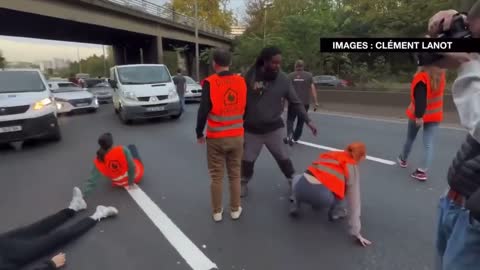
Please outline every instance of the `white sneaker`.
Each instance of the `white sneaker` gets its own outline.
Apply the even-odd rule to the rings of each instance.
[[[102,219],[107,218],[112,216],[116,216],[118,214],[118,210],[114,207],[108,207],[100,205],[101,206],[97,206],[96,211],[91,217],[93,219],[99,221]]]
[[[77,212],[83,210],[87,208],[87,205],[83,197],[82,191],[77,187],[75,187],[74,186],[72,199],[68,208],[73,210]]]
[[[237,211],[232,211],[231,213],[231,217],[234,221],[235,220],[239,219],[242,213],[242,209],[243,211],[242,207],[239,207]]]
[[[213,214],[213,218],[215,222],[219,222],[222,221],[223,217],[223,209],[220,211],[222,212],[216,213]]]

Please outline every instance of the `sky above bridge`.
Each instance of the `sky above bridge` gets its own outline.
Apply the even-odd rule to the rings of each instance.
[[[16,37],[0,36],[0,50],[4,56],[8,61],[18,61],[33,62],[46,60],[50,60],[54,58],[59,58],[74,61],[78,60],[78,55],[82,58],[86,58],[94,54],[98,55],[102,55],[103,51],[102,46],[97,44],[91,44],[45,40]],[[245,4],[246,0],[230,0],[229,9],[234,11],[237,18],[241,21],[245,15]],[[169,1],[170,0],[149,0],[150,2],[161,5]]]

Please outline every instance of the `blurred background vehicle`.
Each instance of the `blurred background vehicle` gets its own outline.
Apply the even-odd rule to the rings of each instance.
[[[48,84],[57,104],[58,113],[70,113],[82,111],[96,112],[99,106],[98,100],[93,94],[77,85],[71,82],[67,81],[49,81]]]
[[[186,88],[185,97],[185,101],[200,101],[202,94],[202,86],[190,77],[189,76],[185,76],[186,80],[186,84],[187,84]]]
[[[313,81],[316,87],[319,88],[344,88],[349,86],[349,82],[345,80],[341,79],[340,80],[337,76],[329,75],[319,75],[313,77]]]

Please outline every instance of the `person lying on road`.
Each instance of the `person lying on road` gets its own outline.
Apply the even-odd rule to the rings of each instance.
[[[97,206],[96,211],[92,216],[85,218],[66,228],[55,230],[60,226],[70,220],[79,212],[86,209],[87,205],[79,188],[75,187],[73,190],[73,197],[68,208],[62,210],[55,214],[28,226],[13,230],[0,235],[0,270],[18,270],[35,261],[45,256],[78,238],[90,230],[102,219],[113,216],[118,215],[118,210],[113,207]],[[66,261],[65,254],[61,253],[33,269],[38,270],[43,270],[58,269],[65,265]]]
[[[349,216],[349,220],[350,234],[356,238],[363,246],[367,246],[372,243],[360,234],[361,224],[360,217],[361,205],[360,194],[359,171],[358,164],[366,158],[366,148],[364,144],[360,142],[354,142],[347,146],[344,151],[334,151],[321,154],[317,160],[312,163],[303,174],[295,176],[292,183],[293,200],[291,204],[290,213],[294,218],[298,216],[302,204],[309,204],[315,209],[328,208],[328,216],[330,221],[334,221]]]
[[[135,145],[121,146],[113,146],[113,136],[109,133],[105,133],[99,137],[98,142],[100,146],[94,161],[94,167],[89,178],[86,183],[83,189],[84,194],[88,195],[96,186],[100,178],[109,179],[112,183],[113,186],[118,186],[122,187],[133,186],[134,183],[137,184],[141,181],[144,173],[144,167]]]

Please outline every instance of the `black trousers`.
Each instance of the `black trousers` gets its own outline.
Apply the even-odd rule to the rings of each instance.
[[[290,103],[288,107],[287,118],[287,136],[293,138],[293,140],[298,141],[300,138],[303,132],[304,120],[299,118],[298,116],[298,112],[295,110],[291,104]],[[305,105],[305,109],[308,113],[309,108],[309,104]],[[297,118],[297,122],[295,130],[293,129],[294,123]]]
[[[64,209],[57,213],[28,226],[11,231],[0,235],[0,261],[5,261],[20,268],[36,260],[52,253],[62,246],[76,239],[87,232],[98,223],[93,218],[85,218],[66,228],[54,230],[76,215],[74,210],[68,209]]]

